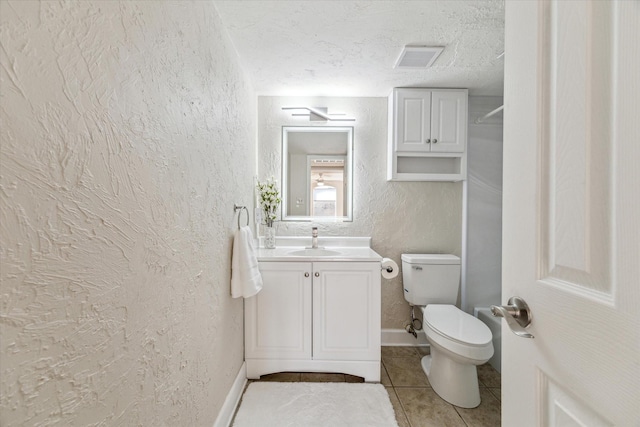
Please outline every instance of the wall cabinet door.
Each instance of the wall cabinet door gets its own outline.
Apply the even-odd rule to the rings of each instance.
[[[258,294],[245,300],[245,350],[246,358],[304,359],[312,359],[311,325],[312,293],[311,263],[299,262],[260,262],[259,266],[263,281],[263,288]]]
[[[313,264],[314,271],[313,284],[313,358],[324,360],[380,360],[380,329],[381,317],[380,264],[363,262],[318,262]]]
[[[431,96],[431,152],[463,152],[465,148],[467,125],[466,127],[467,115],[467,93],[456,91],[432,91]]]
[[[410,89],[399,89],[394,92],[394,104],[395,112],[394,116],[395,124],[394,123],[395,134],[393,137],[396,151],[427,152],[431,150],[430,140],[431,136],[431,91]]]

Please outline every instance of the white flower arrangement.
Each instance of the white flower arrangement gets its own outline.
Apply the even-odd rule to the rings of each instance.
[[[272,177],[265,182],[258,181],[256,187],[258,192],[259,202],[261,208],[264,214],[264,218],[265,224],[269,227],[273,227],[273,222],[277,217],[276,213],[281,201],[280,194],[277,185],[277,181]]]

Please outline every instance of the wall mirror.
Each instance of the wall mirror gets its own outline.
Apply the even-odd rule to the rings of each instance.
[[[282,221],[352,221],[353,127],[300,127],[284,126],[282,133]]]

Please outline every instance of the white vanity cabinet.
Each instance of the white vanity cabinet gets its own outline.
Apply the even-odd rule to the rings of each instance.
[[[389,97],[389,138],[388,161],[388,180],[407,181],[458,181],[466,178],[466,154],[468,103],[468,89],[458,89],[395,88]]]
[[[380,381],[381,289],[380,262],[358,262],[342,261],[320,262],[261,262],[259,264],[263,280],[263,289],[255,296],[245,300],[245,358],[247,366],[247,377],[255,379],[264,374],[287,371],[306,372],[341,372],[364,377],[366,381],[375,382]]]

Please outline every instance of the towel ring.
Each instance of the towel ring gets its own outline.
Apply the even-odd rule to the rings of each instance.
[[[235,204],[234,205],[234,211],[236,212],[240,211],[238,214],[238,227],[240,230],[241,226],[240,219],[242,211],[246,211],[247,217],[247,218],[246,226],[249,226],[249,212],[246,206],[242,206]]]

